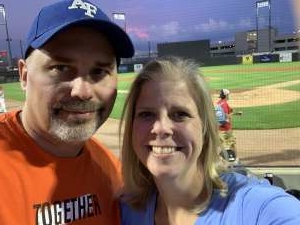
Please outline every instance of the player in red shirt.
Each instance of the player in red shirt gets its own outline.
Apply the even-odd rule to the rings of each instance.
[[[233,136],[232,125],[232,118],[233,110],[229,105],[228,103],[230,91],[227,89],[221,89],[219,97],[221,99],[216,104],[220,105],[226,114],[226,122],[220,124],[219,129],[219,134],[221,142],[221,156],[227,160],[227,161],[232,162],[236,161],[236,139],[234,135]]]

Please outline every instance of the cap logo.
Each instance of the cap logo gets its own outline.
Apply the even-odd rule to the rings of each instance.
[[[96,15],[97,11],[97,7],[94,5],[88,2],[86,2],[79,0],[74,0],[71,6],[68,7],[68,9],[81,9],[85,10],[85,15],[89,16],[90,17],[94,17]]]

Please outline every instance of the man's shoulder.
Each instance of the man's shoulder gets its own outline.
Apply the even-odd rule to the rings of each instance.
[[[94,136],[87,140],[87,141],[85,145],[88,150],[95,153],[96,154],[102,154],[109,155],[113,154],[111,150],[96,137]]]
[[[104,166],[111,167],[117,167],[118,170],[120,166],[120,161],[114,153],[109,148],[99,141],[96,137],[92,137],[86,142],[85,147],[90,153],[91,157],[98,163],[102,165],[100,166],[106,167]]]
[[[14,117],[17,111],[8,111],[10,112],[0,113],[0,123],[2,123],[6,121],[8,119]]]
[[[96,173],[101,173],[105,179],[109,179],[113,186],[115,192],[118,192],[120,187],[121,187],[122,182],[121,171],[121,163],[119,159],[114,155],[112,151],[107,148],[107,147],[94,137],[92,137],[87,141],[85,145],[85,149],[90,153],[86,154],[89,155],[89,159],[98,172]]]
[[[14,129],[15,125],[17,125],[18,121],[17,114],[20,112],[18,111],[11,111],[4,113],[0,113],[0,128],[1,126],[0,133],[6,132],[4,133],[6,133],[8,129],[10,130]]]

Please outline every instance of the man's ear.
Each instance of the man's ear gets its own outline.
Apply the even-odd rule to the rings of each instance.
[[[18,62],[18,68],[19,74],[19,78],[22,90],[25,91],[27,86],[27,65],[25,60],[24,59],[20,59]]]

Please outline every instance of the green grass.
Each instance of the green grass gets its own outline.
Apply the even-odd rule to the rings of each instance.
[[[251,107],[240,108],[234,109],[238,111],[243,111],[243,116],[233,116],[233,127],[236,129],[274,129],[287,128],[300,127],[299,113],[300,111],[300,100],[296,101],[282,104],[268,105],[269,106]]]
[[[291,85],[284,88],[286,90],[299,91],[300,93],[300,82],[299,84]]]
[[[268,63],[264,64],[242,65],[227,66],[205,67],[201,68],[203,75],[208,78],[210,87],[213,89],[219,89],[225,87],[229,89],[251,89],[254,87],[258,87],[272,84],[300,79],[299,71],[300,67],[300,62],[296,62],[292,63]]]
[[[300,80],[300,62],[293,62],[289,63],[270,63],[247,65],[235,65],[223,66],[205,67],[199,68],[207,79],[209,85],[213,92],[216,92],[222,88],[228,88],[233,92],[242,90],[251,89],[261,86],[296,80]],[[300,127],[300,122],[299,118],[300,110],[300,100],[282,104],[254,107],[235,108],[236,111],[243,111],[243,116],[233,116],[233,125],[235,129],[274,129],[296,127]],[[3,84],[6,98],[22,101],[24,100],[24,94],[20,87],[20,83],[11,83],[7,84]],[[131,84],[132,80],[136,75],[135,73],[124,73],[119,75],[118,90],[128,90]],[[119,119],[122,111],[126,94],[122,93],[118,93],[116,103],[110,116],[113,118]],[[284,89],[289,90],[298,91],[300,96],[300,84],[285,86]]]
[[[126,94],[120,93],[118,93],[116,101],[113,109],[110,115],[111,118],[120,119],[121,115],[125,100],[126,96]]]
[[[24,101],[25,99],[25,94],[23,90],[21,89],[20,84],[19,82],[13,82],[15,83],[10,83],[0,84],[4,87],[5,93],[5,98],[7,99],[11,99],[19,101]]]
[[[118,90],[128,90],[130,86],[131,82],[134,78],[137,75],[134,73],[121,73],[123,74],[119,75],[118,80]]]

